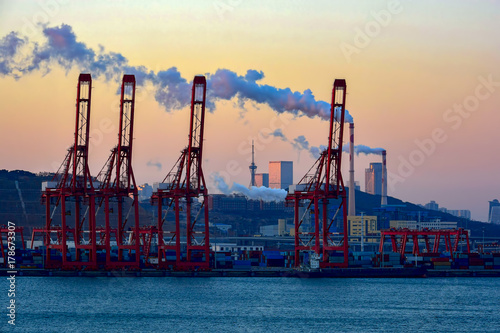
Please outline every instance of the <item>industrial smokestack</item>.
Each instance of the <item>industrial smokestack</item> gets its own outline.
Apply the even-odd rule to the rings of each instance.
[[[381,205],[383,206],[387,205],[387,175],[386,156],[386,150],[382,150],[382,182]]]
[[[349,182],[349,191],[348,214],[350,216],[356,216],[355,203],[355,196],[354,173],[354,123],[350,123],[349,130],[350,128],[350,141],[349,146],[350,164],[350,168],[349,173],[350,177]]]

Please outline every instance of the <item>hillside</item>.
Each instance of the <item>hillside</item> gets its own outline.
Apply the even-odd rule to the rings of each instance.
[[[0,169],[0,225],[5,224],[10,220],[20,226],[33,227],[42,227],[45,223],[45,211],[40,199],[41,195],[41,183],[51,179],[52,175],[47,173],[37,174],[20,170],[9,171]],[[444,221],[450,221],[457,222],[459,227],[470,229],[474,237],[481,237],[484,228],[485,237],[500,237],[500,225],[472,221],[437,211],[427,210],[413,203],[403,201],[393,197],[388,197],[388,205],[392,206],[391,219],[408,220],[417,220],[419,211],[421,220],[438,218]],[[213,223],[228,223],[233,224],[234,229],[247,234],[257,233],[261,225],[277,223],[278,218],[284,218],[291,222],[293,215],[289,213],[278,212],[243,211],[245,212],[211,212]],[[362,212],[366,215],[373,215],[384,216],[384,212],[380,212],[380,203],[381,199],[379,195],[373,195],[356,190],[356,206],[358,215]],[[155,224],[152,211],[147,203],[141,203],[140,216],[142,224]]]
[[[46,173],[38,174],[20,170],[9,171],[5,170],[0,170],[0,225],[4,225],[9,221],[15,222],[17,226],[22,226],[30,228],[35,227],[45,227],[45,206],[41,204],[41,184],[45,181],[49,181],[53,178],[53,174]],[[151,214],[140,206],[140,220],[151,224]],[[97,225],[104,225],[104,221],[103,214],[99,214],[97,218]],[[127,211],[132,200],[127,198],[124,207],[124,211]],[[54,224],[61,224],[58,219],[59,215],[54,217]],[[68,206],[73,204],[68,202]]]
[[[388,196],[388,206],[401,206],[399,207],[395,207],[396,212],[392,214],[397,215],[392,219],[407,220],[418,220],[418,213],[419,211],[421,220],[435,219],[437,218],[442,221],[457,222],[458,227],[459,227],[471,230],[471,235],[474,237],[478,237],[482,236],[483,228],[486,237],[500,237],[500,225],[491,224],[478,221],[474,221],[454,216],[450,214],[432,210],[428,210],[420,206],[410,202],[403,201],[399,199]],[[377,215],[376,210],[380,208],[381,196],[379,195],[373,195],[360,191],[356,191],[356,209],[358,216],[362,211],[366,215],[370,214]]]

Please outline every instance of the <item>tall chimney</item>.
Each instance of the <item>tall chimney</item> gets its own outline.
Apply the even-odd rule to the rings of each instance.
[[[349,182],[349,191],[348,214],[350,216],[356,216],[355,201],[355,196],[354,173],[354,123],[350,123],[349,130],[350,128],[350,141],[349,145],[350,163],[350,168],[349,173],[350,177]]]
[[[387,205],[387,174],[386,155],[386,150],[382,150],[382,177],[381,204],[382,206]]]

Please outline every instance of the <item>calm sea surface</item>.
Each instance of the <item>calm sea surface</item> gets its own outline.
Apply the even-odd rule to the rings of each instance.
[[[16,289],[17,319],[15,328],[7,324],[8,281],[3,277],[0,284],[2,296],[0,332],[15,332],[372,332],[376,331],[409,332],[500,332],[500,278],[438,278],[416,279],[312,279],[278,278],[98,278],[18,277]]]

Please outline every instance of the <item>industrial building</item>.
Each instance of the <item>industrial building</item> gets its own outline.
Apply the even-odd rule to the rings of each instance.
[[[262,226],[260,228],[260,234],[263,236],[287,236],[291,234],[293,235],[294,230],[294,226],[293,224],[289,225],[287,224],[286,219],[279,219],[277,224]]]
[[[359,242],[363,239],[364,242],[373,243],[378,243],[380,238],[380,231],[378,227],[377,220],[377,216],[347,216],[348,224],[348,230],[349,240],[355,242]]]
[[[417,230],[428,229],[457,229],[457,222],[448,222],[437,220],[420,222],[416,221],[412,221],[390,220],[390,228],[402,229],[406,228],[407,229]]]
[[[269,188],[275,188],[286,189],[293,184],[293,161],[269,161]]]
[[[370,163],[370,167],[365,170],[365,192],[375,195],[382,195],[382,163]]]

